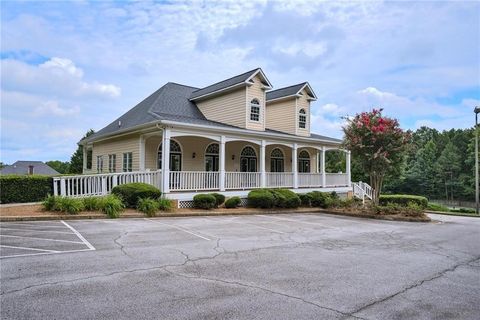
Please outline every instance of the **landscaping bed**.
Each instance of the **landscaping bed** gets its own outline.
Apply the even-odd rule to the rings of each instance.
[[[304,194],[298,194],[286,189],[256,189],[250,192],[247,199],[248,207],[240,207],[241,199],[237,197],[226,199],[224,195],[218,193],[198,194],[193,198],[194,209],[175,209],[172,201],[163,197],[160,191],[153,186],[141,183],[132,183],[114,187],[110,195],[98,197],[71,198],[54,196],[47,196],[41,204],[27,205],[23,206],[15,205],[3,205],[0,209],[0,220],[5,221],[16,220],[82,219],[133,217],[137,218],[148,217],[198,216],[207,215],[236,215],[290,213],[318,213],[323,212],[348,216],[389,220],[427,222],[431,220],[424,212],[428,202],[426,198],[417,196],[401,195],[388,196],[380,199],[380,205],[363,204],[357,199],[342,199],[335,192],[329,193],[315,191]]]

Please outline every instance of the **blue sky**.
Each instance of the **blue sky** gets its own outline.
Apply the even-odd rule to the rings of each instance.
[[[443,1],[359,2],[301,1],[215,1],[115,2],[11,2],[1,2],[1,132],[0,161],[10,163],[16,160],[68,160],[76,147],[76,143],[89,128],[100,129],[167,82],[171,81],[201,87],[260,66],[276,88],[309,80],[318,97],[312,108],[312,127],[315,132],[341,138],[342,117],[377,107],[383,107],[387,115],[398,118],[404,128],[414,129],[424,125],[441,129],[473,127],[473,107],[480,104],[480,2]]]

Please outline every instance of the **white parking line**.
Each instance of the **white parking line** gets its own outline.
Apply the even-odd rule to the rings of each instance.
[[[66,226],[73,232],[74,232],[77,237],[91,250],[95,250],[95,248],[81,235],[78,231],[62,220],[61,222]]]
[[[6,230],[23,231],[28,231],[34,233],[38,232],[42,233],[49,233],[66,234],[75,234],[71,232],[53,231],[38,230],[32,229],[25,229],[15,228],[3,227],[4,226],[0,227],[0,230]]]
[[[177,227],[179,226],[164,223],[153,220],[152,219],[144,218],[145,220],[153,222],[159,224],[171,227],[179,230],[197,237],[201,238],[205,240],[210,241],[211,239],[190,231],[181,227]]]
[[[18,246],[0,245],[0,247],[10,248],[17,249],[25,250],[38,251],[48,252],[55,253],[59,252],[61,251],[54,250],[40,249],[36,248],[22,247]]]
[[[46,255],[58,254],[71,253],[79,252],[92,251],[91,249],[82,249],[78,250],[72,250],[53,252],[45,252],[39,253],[23,254],[4,256],[0,256],[0,259],[8,258],[23,257],[29,256]]]
[[[71,243],[82,244],[86,244],[83,242],[73,241],[67,240],[51,239],[45,238],[31,237],[23,236],[5,235],[0,235],[0,237],[19,238],[25,239],[40,240],[51,241],[60,242]]]
[[[321,223],[309,222],[299,220],[284,218],[277,217],[273,216],[265,215],[254,215],[260,217],[265,217],[278,220],[285,221],[300,223],[306,224],[313,225],[321,226],[325,228],[330,228]]]

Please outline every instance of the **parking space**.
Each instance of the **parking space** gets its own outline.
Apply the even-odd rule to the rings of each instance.
[[[81,234],[65,221],[57,221],[45,222],[10,222],[0,223],[0,258],[5,258],[24,257],[36,255],[67,253],[96,250]]]
[[[469,218],[434,217],[442,223],[412,223],[374,220],[316,214],[270,214],[245,216],[198,216],[194,217],[85,220],[1,223],[1,319],[53,319],[74,318],[155,319],[250,319],[254,318],[269,319],[477,319],[480,310],[475,298],[480,295],[478,271],[480,266],[479,219]]]

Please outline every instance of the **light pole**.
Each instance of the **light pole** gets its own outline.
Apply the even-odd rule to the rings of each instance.
[[[476,215],[480,214],[479,209],[479,174],[478,143],[478,113],[480,113],[480,107],[476,106],[474,110],[475,116],[475,191],[476,211]]]

